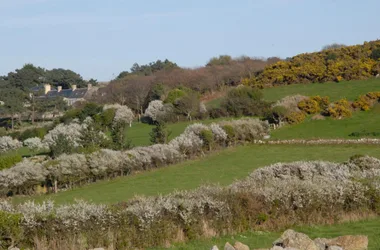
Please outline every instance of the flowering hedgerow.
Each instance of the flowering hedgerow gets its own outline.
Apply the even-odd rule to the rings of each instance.
[[[176,163],[182,160],[201,154],[205,149],[202,134],[205,130],[209,132],[213,141],[213,145],[218,145],[223,148],[228,137],[222,126],[228,125],[235,135],[235,141],[252,142],[257,139],[262,139],[269,131],[269,127],[267,123],[254,119],[243,119],[217,124],[212,124],[209,126],[197,123],[188,126],[182,134],[171,141],[167,144],[160,144],[144,147],[139,147],[126,151],[116,151],[108,149],[103,149],[86,155],[80,154],[62,155],[53,160],[48,160],[40,162],[29,161],[27,160],[20,163],[11,168],[0,172],[0,193],[5,194],[11,191],[15,194],[26,194],[33,193],[37,185],[41,183],[48,186],[54,182],[58,189],[65,189],[102,179],[130,174],[135,171],[141,171],[164,166],[170,164]],[[86,129],[92,121],[90,118],[85,120],[81,125],[75,122],[68,125],[61,124],[47,134],[42,143],[36,140],[25,142],[26,144],[40,147],[40,144],[45,145],[53,145],[59,134],[63,134],[67,138],[76,144],[76,146],[80,146],[80,133]]]
[[[98,205],[80,201],[70,205],[56,206],[50,201],[39,204],[32,202],[16,205],[4,201],[0,203],[0,216],[7,216],[5,222],[13,215],[21,214],[22,218],[16,225],[22,232],[22,236],[15,234],[20,231],[14,230],[14,239],[28,248],[32,241],[44,239],[47,243],[62,240],[62,244],[76,238],[79,232],[86,240],[87,247],[96,247],[106,243],[118,249],[142,248],[160,245],[178,239],[179,233],[185,240],[210,235],[210,231],[217,235],[251,229],[273,228],[276,223],[281,227],[302,223],[335,221],[347,213],[358,211],[366,211],[366,213],[377,213],[380,202],[380,159],[365,156],[363,157],[354,157],[350,160],[341,164],[321,161],[279,163],[256,170],[250,176],[227,187],[205,186],[192,191],[182,191],[163,196],[153,197],[137,197],[127,202],[115,205]],[[284,220],[276,220],[281,216]],[[83,246],[75,245],[78,249]]]

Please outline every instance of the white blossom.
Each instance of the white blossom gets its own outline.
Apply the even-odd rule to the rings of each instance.
[[[81,125],[77,122],[73,122],[67,125],[63,124],[62,123],[57,125],[54,129],[50,130],[48,134],[46,135],[45,136],[42,142],[50,147],[56,144],[56,141],[59,137],[59,135],[62,135],[68,140],[76,147],[80,146],[80,138],[82,134],[83,129],[84,129],[88,126],[85,124]]]
[[[42,143],[41,139],[37,137],[32,137],[34,138],[29,138],[24,141],[23,144],[26,147],[35,152],[42,150],[43,150],[47,149],[47,145]]]
[[[134,114],[130,108],[126,106],[122,106],[117,109],[116,110],[114,120],[116,122],[123,122],[128,124],[131,126],[132,123],[134,119]]]
[[[10,150],[14,150],[19,148],[22,147],[22,143],[16,139],[11,138],[13,137],[7,136],[2,136],[4,137],[0,137],[0,153],[5,152]]]
[[[160,115],[162,115],[163,112],[165,112],[164,109],[164,105],[162,101],[160,100],[155,100],[150,102],[147,109],[146,109],[144,114],[146,117],[150,117],[153,121],[157,121]]]

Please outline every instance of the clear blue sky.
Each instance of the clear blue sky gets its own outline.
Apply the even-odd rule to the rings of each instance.
[[[168,58],[181,66],[194,67],[203,65],[213,56],[224,54],[235,56],[245,55],[261,57],[278,56],[283,58],[301,53],[320,50],[323,45],[335,42],[347,44],[357,44],[380,38],[380,21],[378,17],[380,6],[380,0],[233,0],[55,0],[0,0],[0,76],[21,67],[27,62],[46,68],[68,68],[80,73],[85,79],[94,78],[101,80],[108,80],[123,70],[128,70],[134,62],[143,64],[160,59]]]

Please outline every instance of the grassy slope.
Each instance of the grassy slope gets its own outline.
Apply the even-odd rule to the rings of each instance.
[[[150,138],[149,133],[153,130],[154,126],[142,123],[134,123],[131,128],[127,128],[127,138],[131,141],[132,145],[137,146],[145,146],[150,145]],[[170,139],[172,139],[180,135],[185,129],[189,124],[200,122],[200,123],[209,124],[213,122],[216,122],[220,120],[226,120],[229,118],[224,118],[226,119],[219,119],[211,120],[213,119],[198,121],[192,121],[182,122],[170,124],[167,125],[168,129],[172,132],[169,138]]]
[[[380,79],[369,79],[369,80],[341,82],[339,83],[323,83],[307,84],[303,85],[301,84],[285,86],[276,87],[267,89],[264,89],[264,96],[266,100],[271,101],[276,101],[286,96],[298,94],[309,96],[314,95],[329,96],[331,101],[334,101],[343,98],[350,100],[355,100],[359,95],[367,93],[371,91],[380,91]]]
[[[291,146],[283,145],[248,145],[224,150],[197,160],[189,161],[184,163],[126,177],[116,179],[109,181],[104,181],[54,195],[35,197],[36,202],[46,199],[52,199],[59,203],[72,202],[76,199],[84,199],[99,203],[113,203],[129,199],[135,195],[150,195],[165,194],[177,190],[193,189],[203,184],[216,184],[227,185],[238,179],[244,178],[255,169],[270,164],[282,161],[315,160],[344,161],[354,154],[366,154],[380,158],[380,151],[378,146],[349,146],[345,145],[335,146],[311,146],[295,145]],[[15,197],[15,202],[23,201],[26,199]]]
[[[342,98],[345,98],[349,100],[355,100],[359,95],[367,93],[371,91],[380,91],[380,79],[368,79],[370,80],[350,81],[346,81],[338,83],[333,82],[331,83],[299,84],[268,88],[263,90],[264,98],[269,101],[276,101],[286,96],[299,94],[309,96],[316,95],[325,96],[329,96],[331,101],[335,101]],[[222,98],[217,98],[207,102],[207,107],[211,108],[215,107],[219,107],[221,102]]]
[[[380,132],[380,106],[376,105],[372,110],[366,112],[362,111],[354,112],[352,117],[340,120],[336,120],[328,118],[325,120],[312,120],[310,119],[300,124],[289,126],[276,130],[271,133],[273,139],[294,139],[333,138],[348,138],[355,139],[355,137],[348,136],[353,132],[360,132],[364,130],[371,132]]]
[[[369,250],[376,250],[380,249],[380,218],[357,222],[353,222],[327,226],[315,226],[294,228],[296,230],[305,233],[313,239],[318,237],[327,238],[332,238],[343,235],[352,235],[363,234],[369,236]],[[255,232],[246,232],[248,233],[240,234],[235,236],[223,237],[200,241],[195,241],[184,244],[178,244],[170,249],[184,249],[188,250],[209,249],[214,245],[218,245],[219,249],[223,249],[224,245],[227,241],[233,244],[237,241],[239,241],[251,247],[251,249],[264,248],[269,248],[274,240],[275,240],[279,237],[281,233]],[[155,248],[159,250],[164,248]]]

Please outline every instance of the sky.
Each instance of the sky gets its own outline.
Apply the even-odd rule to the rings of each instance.
[[[0,0],[0,75],[4,75],[28,63],[49,69],[56,68],[70,69],[80,74],[86,79],[94,78],[104,82],[114,78],[122,71],[129,70],[133,63],[146,64],[153,61],[168,59],[183,67],[197,67],[205,65],[211,57],[226,54],[236,57],[244,55],[254,57],[290,57],[300,53],[318,51],[325,45],[333,43],[352,45],[380,38],[378,12],[380,8],[380,1],[376,0],[218,0],[47,0]]]

